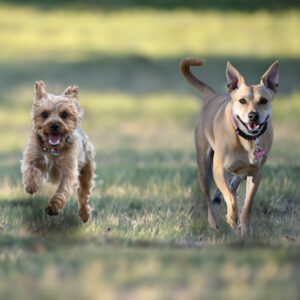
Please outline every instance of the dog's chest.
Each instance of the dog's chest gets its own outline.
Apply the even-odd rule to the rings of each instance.
[[[250,175],[256,171],[257,169],[261,167],[263,157],[256,158],[253,152],[249,152],[241,151],[243,152],[238,152],[234,153],[231,155],[227,156],[225,162],[225,166],[224,166],[227,171],[233,174],[240,175]]]
[[[58,159],[54,159],[50,158],[46,155],[44,155],[46,171],[45,173],[45,177],[46,181],[53,183],[56,183],[60,181],[61,177],[61,168],[59,163],[60,161],[58,157]]]

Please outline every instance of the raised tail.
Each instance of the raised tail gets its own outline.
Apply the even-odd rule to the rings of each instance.
[[[207,99],[211,98],[212,96],[216,94],[216,92],[210,87],[205,84],[199,80],[192,74],[190,70],[190,66],[202,66],[205,62],[205,60],[199,59],[185,58],[181,60],[180,65],[180,69],[182,74],[190,84],[200,91],[201,94]]]

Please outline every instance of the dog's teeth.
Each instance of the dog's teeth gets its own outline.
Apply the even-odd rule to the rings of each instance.
[[[59,144],[60,142],[61,136],[59,135],[50,135],[49,138],[49,143],[54,146]]]
[[[257,130],[259,128],[259,124],[248,123],[247,126],[250,130]]]

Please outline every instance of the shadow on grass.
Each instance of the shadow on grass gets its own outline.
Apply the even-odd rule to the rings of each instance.
[[[43,236],[51,233],[60,234],[64,235],[65,233],[72,232],[82,225],[82,223],[79,219],[77,215],[77,207],[68,202],[58,216],[49,216],[45,213],[44,209],[47,203],[47,199],[38,197],[33,198],[35,199],[14,200],[8,201],[0,201],[0,207],[13,209],[17,208],[21,210],[21,214],[20,219],[25,229],[31,233]]]
[[[284,1],[280,0],[246,0],[242,1],[230,0],[225,1],[221,0],[188,0],[184,1],[178,0],[120,0],[86,0],[88,1],[72,0],[61,1],[55,0],[45,0],[41,1],[35,0],[1,0],[0,3],[3,3],[35,6],[36,7],[43,10],[56,9],[60,8],[61,9],[84,10],[92,9],[111,10],[144,8],[168,10],[175,9],[187,9],[202,10],[206,9],[238,11],[252,11],[264,9],[267,10],[278,10],[296,8],[300,5],[299,0],[288,0]]]

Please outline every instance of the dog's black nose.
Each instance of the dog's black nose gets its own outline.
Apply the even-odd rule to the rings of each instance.
[[[55,131],[53,132],[58,131],[59,127],[59,124],[55,123],[52,123],[50,127],[52,131]]]
[[[259,114],[256,112],[250,112],[248,115],[249,120],[253,122],[254,122],[258,121],[259,117]]]

